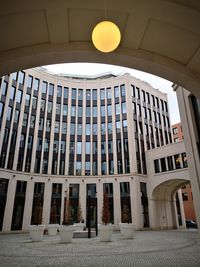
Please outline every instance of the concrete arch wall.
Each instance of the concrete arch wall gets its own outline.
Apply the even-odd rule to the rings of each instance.
[[[151,192],[149,196],[149,204],[150,224],[151,228],[156,229],[169,229],[178,228],[179,226],[178,222],[177,209],[175,195],[178,190],[179,189],[183,186],[189,183],[189,179],[170,179],[163,182],[162,182],[155,187],[154,188]],[[182,203],[180,203],[181,217],[182,217],[183,225],[185,220]]]

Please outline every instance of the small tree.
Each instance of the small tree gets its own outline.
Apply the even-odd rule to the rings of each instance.
[[[106,192],[104,192],[103,196],[103,200],[102,215],[102,221],[104,225],[105,223],[105,225],[109,223],[110,221],[110,216],[111,218],[110,213],[109,204],[109,200],[108,196]]]
[[[56,224],[57,222],[57,213],[56,200],[54,199],[52,204],[50,218],[50,223],[52,224]]]
[[[68,196],[66,196],[64,202],[64,210],[63,219],[63,223],[61,224],[66,225],[71,225],[72,223],[72,217],[71,213],[72,211],[70,201]]]
[[[42,224],[42,213],[43,209],[42,204],[42,199],[38,198],[35,201],[35,203],[33,213],[33,219],[32,221],[34,225],[37,225]]]

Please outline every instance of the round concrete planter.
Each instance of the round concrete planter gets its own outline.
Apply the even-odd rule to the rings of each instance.
[[[77,231],[83,231],[86,226],[85,227],[85,223],[75,223],[74,225],[73,223],[74,230]]]
[[[48,227],[48,235],[51,236],[56,236],[57,235],[57,231],[59,227],[59,224],[49,224]]]
[[[31,238],[33,242],[37,242],[42,240],[43,238],[44,231],[45,229],[45,225],[31,225],[29,226],[29,230],[30,238]]]
[[[59,227],[59,231],[61,243],[71,243],[72,241],[73,236],[74,228],[72,225],[66,226],[67,225],[62,225]]]
[[[120,228],[120,231],[124,238],[128,239],[132,239],[134,236],[134,224],[132,223],[121,223],[119,224]]]
[[[111,241],[112,233],[113,229],[112,225],[102,225],[102,224],[98,226],[98,228],[100,236],[102,242],[107,242]]]

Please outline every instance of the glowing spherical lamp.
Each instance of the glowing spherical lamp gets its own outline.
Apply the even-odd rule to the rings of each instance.
[[[93,30],[92,35],[92,41],[94,45],[99,51],[107,53],[112,51],[116,49],[118,46],[120,42],[121,38],[121,34],[119,29],[113,22],[109,21],[103,21],[99,23],[98,23]]]

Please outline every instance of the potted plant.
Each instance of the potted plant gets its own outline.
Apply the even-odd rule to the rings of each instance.
[[[61,243],[71,243],[72,241],[73,234],[74,228],[72,224],[71,208],[70,201],[68,197],[69,196],[66,196],[64,202],[64,209],[63,220],[62,224],[59,229],[60,235]]]
[[[44,231],[45,229],[45,225],[42,225],[42,213],[43,209],[42,204],[42,200],[39,198],[38,197],[35,201],[35,203],[33,213],[33,217],[32,222],[33,224],[29,226],[29,230],[30,238],[31,238],[33,242],[41,241],[43,238]]]
[[[109,203],[109,199],[107,193],[104,192],[103,199],[102,216],[102,224],[99,225],[99,230],[101,241],[106,242],[107,242],[111,241],[112,233],[112,229],[113,231],[112,225],[110,223],[110,214]]]
[[[57,212],[56,201],[57,200],[53,199],[52,208],[51,206],[50,220],[50,224],[48,224],[48,235],[51,236],[55,236],[57,235],[57,231],[59,227],[59,224],[57,224]]]
[[[130,239],[133,238],[134,234],[134,224],[132,223],[131,216],[131,212],[127,206],[125,206],[123,207],[122,216],[122,223],[120,223],[120,231],[124,238]]]

